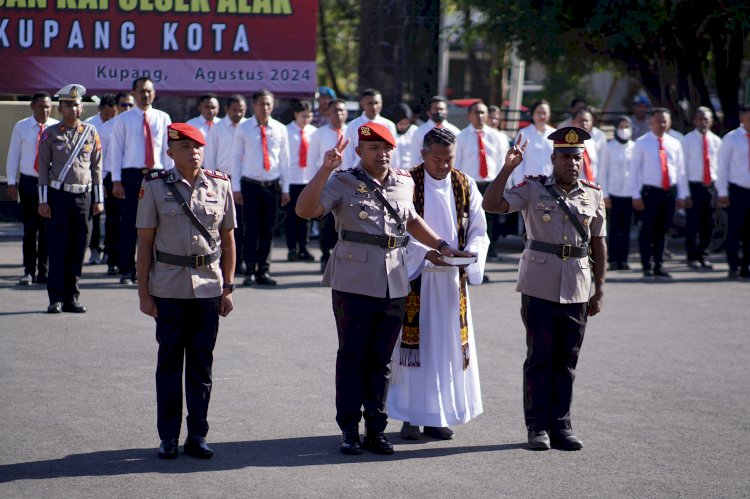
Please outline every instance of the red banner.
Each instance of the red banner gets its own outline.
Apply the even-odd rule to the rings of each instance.
[[[27,93],[39,90],[54,91],[69,83],[81,83],[91,94],[128,88],[134,78],[149,75],[160,92],[181,94],[251,92],[264,87],[278,94],[313,94],[316,82],[316,50],[317,0],[0,0],[0,93]]]

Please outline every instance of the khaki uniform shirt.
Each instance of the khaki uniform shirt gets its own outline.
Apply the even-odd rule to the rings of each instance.
[[[516,290],[527,295],[559,303],[581,303],[590,300],[592,276],[588,257],[563,259],[557,255],[529,249],[524,249],[519,265],[519,275]],[[531,177],[504,193],[504,199],[510,204],[509,212],[522,211],[528,239],[553,244],[568,244],[581,247],[583,241],[569,218],[544,186],[555,184],[554,177]],[[562,197],[589,235],[589,243],[592,237],[602,237],[606,235],[605,211],[602,190],[594,184],[579,180],[576,186],[568,193],[556,185],[555,189]]]
[[[139,196],[136,228],[156,228],[154,250],[180,256],[205,255],[220,249],[220,229],[230,229],[236,227],[236,216],[229,178],[224,174],[201,169],[193,187],[176,168],[162,173],[157,173],[144,178]],[[223,283],[220,260],[199,268],[173,265],[156,261],[155,255],[150,274],[150,294],[155,297],[184,299],[217,297],[221,295]],[[217,242],[216,248],[211,248],[209,243],[186,215],[164,182],[162,176],[166,177],[168,183],[174,183],[197,217]]]
[[[323,285],[331,287],[335,290],[382,298],[399,298],[408,295],[409,285],[405,258],[406,248],[402,247],[391,249],[369,244],[339,240],[333,250],[323,277]],[[397,223],[378,199],[363,183],[348,171],[334,171],[321,194],[321,202],[324,208],[324,215],[333,212],[339,234],[344,230],[380,235],[399,235]],[[405,225],[417,217],[413,204],[414,183],[409,173],[403,170],[391,170],[382,187],[383,194],[397,212]],[[361,211],[368,213],[365,219],[358,217]],[[359,163],[355,169],[362,169]]]
[[[66,184],[72,184],[87,185],[92,183],[96,185],[102,184],[102,159],[100,138],[94,126],[83,122],[75,129],[68,128],[61,122],[47,128],[43,133],[40,139],[39,150],[39,176],[38,185],[43,186],[49,185],[51,181],[56,181],[86,128],[91,128],[81,149],[62,182]]]

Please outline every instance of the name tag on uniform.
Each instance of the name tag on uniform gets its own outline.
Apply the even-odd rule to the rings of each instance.
[[[362,198],[370,198],[370,194],[366,192],[355,192],[354,195],[355,197]]]
[[[218,204],[218,199],[212,198],[208,198],[204,201],[207,203],[214,204]]]
[[[176,200],[174,197],[174,196],[171,191],[167,191],[169,192],[166,192],[164,200],[167,201],[172,202],[176,202]]]

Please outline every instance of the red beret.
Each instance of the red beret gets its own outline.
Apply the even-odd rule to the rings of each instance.
[[[396,149],[396,142],[392,134],[386,126],[373,122],[369,122],[359,127],[358,134],[359,141],[383,141],[391,145]]]
[[[168,126],[168,141],[177,141],[190,139],[198,143],[203,146],[205,146],[205,139],[202,133],[198,129],[191,125],[184,123],[173,123]]]

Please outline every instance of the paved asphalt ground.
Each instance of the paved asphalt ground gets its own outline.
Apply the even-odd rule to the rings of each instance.
[[[281,284],[275,289],[239,289],[235,294],[235,311],[221,323],[215,357],[209,440],[217,455],[210,462],[182,456],[172,462],[156,459],[154,374],[157,348],[153,321],[139,312],[135,289],[124,289],[99,266],[85,267],[81,300],[90,310],[86,315],[46,315],[47,295],[42,286],[19,287],[21,252],[17,233],[6,224],[0,227],[0,408],[0,497],[365,497],[747,497],[750,493],[750,399],[748,387],[750,282],[727,282],[724,259],[718,254],[716,273],[687,272],[678,245],[668,267],[675,275],[675,283],[641,282],[639,271],[610,273],[606,290],[604,311],[590,321],[579,364],[573,425],[587,447],[578,453],[526,451],[521,402],[521,367],[525,353],[524,333],[519,316],[520,297],[514,290],[518,244],[507,244],[503,261],[489,264],[490,284],[470,287],[485,411],[477,420],[456,429],[456,439],[444,442],[428,439],[409,444],[398,437],[400,422],[392,421],[387,432],[397,451],[394,456],[344,456],[338,452],[339,434],[334,419],[334,368],[336,337],[328,289],[319,287],[318,263],[286,263],[282,241],[275,242],[273,272]]]

